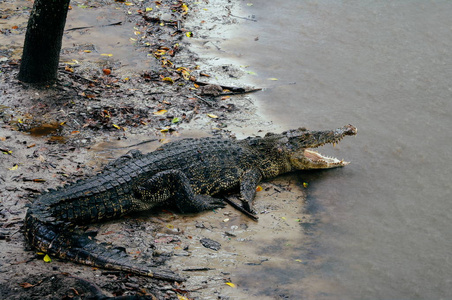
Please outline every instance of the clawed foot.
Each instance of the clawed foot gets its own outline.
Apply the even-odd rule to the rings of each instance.
[[[219,208],[224,208],[226,205],[222,199],[217,198],[206,195],[197,195],[197,199],[199,199],[201,203],[202,201],[203,210],[207,210]]]

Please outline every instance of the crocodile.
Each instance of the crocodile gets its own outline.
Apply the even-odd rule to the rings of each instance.
[[[39,251],[52,256],[91,266],[124,271],[140,275],[175,281],[184,280],[179,275],[160,266],[140,264],[130,258],[124,251],[97,242],[93,236],[82,230],[84,225],[118,218],[136,212],[151,211],[160,206],[167,206],[184,213],[194,213],[224,207],[225,203],[219,196],[225,192],[238,191],[245,210],[254,213],[253,204],[257,186],[260,181],[273,178],[281,174],[298,170],[325,169],[346,166],[348,162],[325,156],[311,149],[330,143],[336,144],[345,136],[357,135],[357,129],[351,124],[335,130],[323,131],[310,131],[304,128],[286,131],[280,134],[269,133],[262,137],[257,136],[240,140],[212,137],[194,139],[189,138],[165,144],[154,151],[146,154],[134,150],[116,160],[100,173],[69,185],[45,192],[36,198],[28,209],[25,219],[25,237],[28,244]]]

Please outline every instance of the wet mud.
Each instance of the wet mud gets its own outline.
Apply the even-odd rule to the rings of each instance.
[[[104,224],[93,224],[90,230],[95,230],[99,241],[123,247],[139,261],[156,253],[168,259],[165,265],[189,278],[185,283],[172,283],[116,272],[91,268],[56,259],[48,262],[25,244],[22,229],[26,208],[41,191],[68,183],[95,174],[109,161],[132,149],[148,152],[162,144],[179,138],[217,135],[242,137],[267,132],[272,123],[258,115],[256,107],[245,94],[229,94],[230,90],[218,86],[253,88],[241,80],[244,73],[237,65],[217,63],[193,51],[215,40],[212,36],[221,26],[232,26],[238,20],[230,14],[238,7],[213,3],[188,1],[123,2],[119,1],[73,1],[66,27],[58,82],[45,87],[33,87],[16,80],[24,35],[31,4],[27,1],[5,1],[0,4],[1,17],[0,22],[0,186],[0,299],[100,299],[104,297],[141,296],[154,299],[230,299],[257,296],[264,299],[287,293],[261,284],[273,266],[301,267],[306,260],[297,249],[310,238],[306,230],[315,220],[304,208],[305,198],[303,180],[293,174],[262,184],[262,191],[257,193],[256,204],[260,218],[257,223],[230,207],[197,215],[180,215],[166,210],[132,216]],[[202,83],[214,84],[212,89],[202,89]],[[250,281],[249,276],[254,273],[257,279]]]

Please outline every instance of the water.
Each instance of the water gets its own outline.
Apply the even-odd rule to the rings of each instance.
[[[452,1],[414,1],[410,0],[388,1],[301,1],[297,0],[251,1],[252,6],[244,6],[244,16],[258,21],[241,21],[240,34],[221,44],[221,48],[230,56],[249,66],[246,70],[256,73],[252,81],[268,89],[253,96],[261,105],[261,112],[279,128],[306,127],[313,129],[330,129],[350,123],[358,128],[358,137],[345,139],[335,148],[320,151],[353,161],[348,167],[338,170],[309,174],[306,178],[310,181],[309,200],[319,221],[312,229],[310,245],[300,245],[300,251],[314,251],[314,258],[302,269],[273,267],[252,277],[266,279],[266,286],[278,286],[282,294],[318,299],[452,299],[452,197],[451,193],[452,165],[449,152],[452,147],[452,54]],[[244,288],[256,288],[259,284],[248,279],[243,281]]]

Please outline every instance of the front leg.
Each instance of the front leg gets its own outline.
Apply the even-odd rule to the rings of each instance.
[[[194,193],[189,181],[185,174],[179,170],[168,170],[157,173],[134,190],[134,197],[139,201],[139,210],[146,210],[158,205],[169,203],[174,203],[182,213],[195,213],[211,209],[223,207],[225,206],[221,199],[217,199],[207,195],[198,195]]]
[[[243,208],[249,212],[255,214],[255,211],[253,206],[253,202],[255,197],[257,185],[261,181],[262,177],[261,173],[258,169],[254,168],[246,171],[242,176],[240,180],[240,193],[242,200]]]

